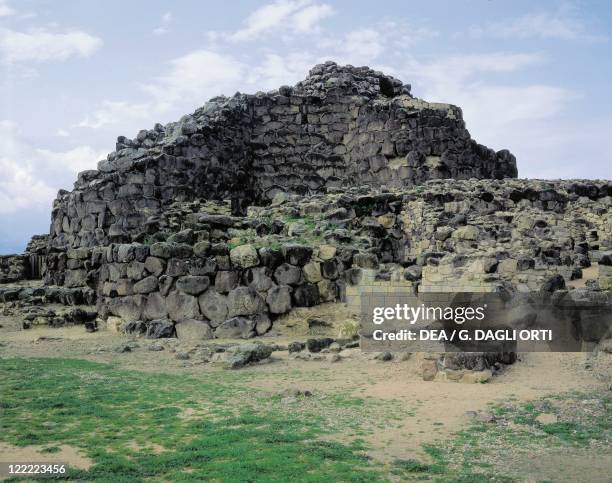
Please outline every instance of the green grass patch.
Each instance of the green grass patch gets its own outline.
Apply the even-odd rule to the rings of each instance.
[[[477,421],[441,442],[423,445],[424,458],[399,459],[389,464],[375,463],[366,456],[367,448],[362,438],[384,428],[396,428],[399,422],[418,413],[418,409],[407,407],[401,401],[351,396],[340,388],[288,400],[282,393],[265,393],[246,384],[262,376],[255,371],[213,371],[197,376],[139,372],[120,369],[114,365],[67,359],[0,359],[0,441],[19,446],[41,445],[46,453],[58,452],[63,443],[79,448],[95,463],[88,471],[71,469],[66,478],[79,481],[292,481],[406,481],[419,480],[452,482],[513,481],[520,478],[521,468],[499,467],[499,454],[528,454],[553,448],[600,450],[611,446],[611,396],[573,393],[558,395],[527,403],[512,401],[491,406],[490,412],[497,417],[494,423]],[[299,381],[302,375],[299,371],[278,374],[283,380]],[[543,413],[556,416],[556,422],[543,425],[537,417]],[[324,380],[330,375],[324,369],[316,376]]]
[[[3,407],[0,419],[0,440],[17,446],[67,444],[82,448],[95,464],[87,471],[72,469],[66,478],[91,481],[142,481],[148,479],[160,479],[168,481],[197,481],[206,480],[229,481],[368,481],[381,479],[380,471],[365,457],[362,443],[344,444],[320,440],[325,433],[321,418],[277,411],[260,401],[245,402],[242,397],[249,391],[235,376],[228,374],[231,384],[200,380],[189,377],[124,371],[109,365],[83,361],[54,359],[36,360],[0,360],[0,391]],[[181,417],[185,409],[195,404],[204,414],[194,418]],[[152,446],[165,448],[160,453]]]

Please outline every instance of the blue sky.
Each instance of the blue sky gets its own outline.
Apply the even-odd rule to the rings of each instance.
[[[612,178],[612,150],[606,145],[612,134],[612,3],[605,1],[508,1],[496,0],[366,1],[294,0],[225,2],[177,1],[0,0],[0,253],[21,252],[32,234],[48,232],[52,202],[59,188],[70,189],[78,171],[92,168],[113,149],[117,135],[135,136],[139,129],[176,120],[216,95],[265,90],[300,81],[313,64],[327,60],[374,67],[412,84],[414,95],[432,101],[445,101],[462,106],[468,129],[476,140],[496,149],[509,148],[517,157],[520,178]]]

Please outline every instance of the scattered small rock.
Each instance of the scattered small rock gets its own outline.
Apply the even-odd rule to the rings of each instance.
[[[374,359],[383,361],[385,362],[393,360],[394,357],[392,353],[388,351],[387,351],[377,354],[374,358]]]
[[[295,342],[291,342],[288,346],[288,352],[290,353],[294,353],[302,351],[306,346],[306,344],[302,342],[296,341]]]

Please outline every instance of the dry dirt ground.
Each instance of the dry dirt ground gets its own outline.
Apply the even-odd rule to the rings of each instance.
[[[359,397],[372,398],[410,409],[411,414],[397,424],[363,436],[375,459],[386,462],[399,458],[427,458],[422,449],[422,444],[442,440],[469,424],[474,412],[485,413],[490,404],[508,401],[528,401],[568,391],[606,391],[611,375],[608,356],[606,366],[600,359],[581,353],[522,353],[517,363],[505,369],[486,384],[464,384],[453,382],[424,382],[420,376],[421,357],[417,354],[397,358],[390,362],[379,361],[357,349],[342,351],[340,361],[332,363],[328,355],[321,355],[319,360],[303,360],[290,357],[287,351],[274,351],[270,362],[242,369],[254,375],[246,383],[258,390],[273,393],[296,387],[314,392],[339,391]],[[188,360],[177,360],[176,351],[193,351],[194,347],[172,339],[150,340],[125,336],[108,330],[87,334],[82,326],[58,328],[39,327],[22,331],[18,318],[0,317],[0,358],[21,357],[31,358],[55,357],[84,359],[100,362],[111,362],[130,370],[202,375],[224,370],[213,364],[200,362],[194,357]],[[552,454],[527,460],[513,461],[510,453],[506,460],[552,480],[580,481],[583,470],[589,472],[589,481],[607,481],[612,471],[612,453],[603,456]],[[36,447],[18,448],[2,444],[0,448],[1,459],[46,461]],[[87,468],[89,460],[73,448],[62,447],[61,459],[78,467]],[[297,338],[293,336],[262,339],[282,345]],[[120,353],[117,348],[131,343],[132,351]],[[155,351],[148,350],[152,344],[163,345],[165,350]],[[58,454],[48,455],[57,460]]]

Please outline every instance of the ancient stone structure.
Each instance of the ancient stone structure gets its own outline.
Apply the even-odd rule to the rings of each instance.
[[[8,255],[0,256],[0,283],[8,283],[31,279],[41,279],[43,274],[46,270],[46,259],[48,239],[48,235],[35,235],[26,248],[24,255]]]
[[[17,281],[27,279],[27,263],[25,255],[4,255],[0,257],[0,283],[8,283]]]
[[[396,186],[408,186],[436,178],[494,178],[517,177],[515,159],[507,150],[496,152],[474,142],[465,127],[460,109],[452,105],[427,103],[410,95],[410,87],[393,78],[366,68],[341,67],[328,62],[312,69],[307,79],[293,87],[282,87],[277,91],[252,95],[238,94],[231,98],[219,97],[177,122],[138,133],[136,139],[118,138],[115,151],[94,170],[80,173],[73,192],[61,191],[54,205],[52,219],[51,248],[93,247],[134,241],[144,234],[158,231],[158,217],[170,202],[206,199],[233,199],[233,214],[242,214],[246,205],[268,201],[279,191],[302,194],[324,192],[330,188],[362,184]]]
[[[515,159],[507,150],[496,152],[472,141],[457,106],[427,103],[410,95],[410,87],[391,77],[371,70],[328,63],[314,67],[305,81],[272,92],[216,98],[178,122],[140,132],[134,140],[118,137],[116,150],[94,170],[80,173],[72,192],[61,191],[54,203],[50,238],[32,240],[25,257],[0,258],[0,274],[6,281],[43,276],[47,285],[34,294],[18,288],[0,290],[0,302],[35,297],[67,303],[96,303],[99,319],[151,337],[244,338],[268,333],[276,319],[294,308],[341,301],[353,308],[363,287],[421,291],[440,291],[539,290],[557,276],[568,286],[580,280],[589,293],[611,288],[608,251],[612,246],[611,181],[556,181],[518,180]],[[583,278],[583,271],[599,260],[598,272]],[[559,283],[552,288],[567,289]]]

